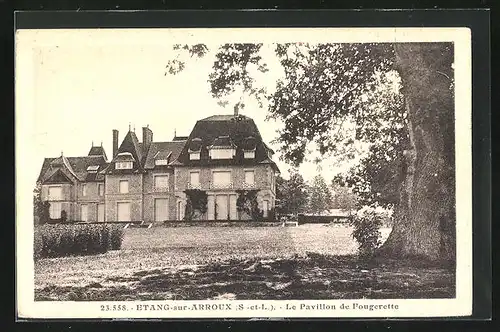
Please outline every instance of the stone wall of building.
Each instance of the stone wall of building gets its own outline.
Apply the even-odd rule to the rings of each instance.
[[[144,213],[143,218],[145,222],[155,222],[155,202],[160,199],[168,199],[168,220],[176,220],[176,202],[174,188],[174,173],[172,169],[166,169],[164,170],[152,170],[143,175],[143,209]],[[168,188],[155,188],[155,177],[161,175],[168,175]]]
[[[119,202],[130,203],[130,221],[139,222],[143,220],[142,216],[143,190],[143,174],[138,174],[118,175],[112,174],[114,175],[106,175],[105,184],[105,209],[106,221],[118,221],[117,208]],[[129,191],[125,194],[119,192],[119,183],[123,180],[128,181],[129,185],[128,184]]]

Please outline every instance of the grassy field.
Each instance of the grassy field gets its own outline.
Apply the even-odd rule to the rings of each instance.
[[[127,229],[121,250],[94,256],[87,256],[41,259],[35,263],[35,299],[40,300],[126,300],[236,298],[240,299],[319,298],[398,297],[402,296],[425,297],[453,297],[453,272],[434,267],[410,265],[400,262],[386,262],[370,266],[362,266],[354,257],[357,245],[351,236],[351,229],[346,227],[330,227],[319,225],[303,225],[298,227],[223,227],[217,228],[191,227],[136,229]],[[390,230],[383,230],[384,239]]]

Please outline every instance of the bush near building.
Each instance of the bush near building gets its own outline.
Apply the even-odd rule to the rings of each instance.
[[[34,255],[35,259],[46,257],[57,257],[77,255],[87,255],[104,253],[110,250],[116,250],[120,249],[123,238],[123,225],[101,224],[46,224],[35,227],[34,236]]]

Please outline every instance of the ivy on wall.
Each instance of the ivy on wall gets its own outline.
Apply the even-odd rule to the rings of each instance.
[[[185,213],[184,220],[193,220],[195,217],[204,215],[207,211],[208,207],[208,196],[206,192],[202,190],[196,189],[189,189],[184,191],[187,197],[187,200],[185,209]]]
[[[251,216],[254,221],[261,221],[263,218],[263,212],[258,206],[257,198],[257,194],[258,190],[237,190],[238,197],[236,203],[237,207],[237,211],[241,213],[246,213]]]

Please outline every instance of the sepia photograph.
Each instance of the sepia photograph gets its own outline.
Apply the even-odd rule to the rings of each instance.
[[[471,153],[470,30],[458,28],[266,29],[78,29],[16,30],[16,68],[17,280],[19,312],[32,317],[283,317],[402,316],[465,315],[471,313],[472,244]]]

